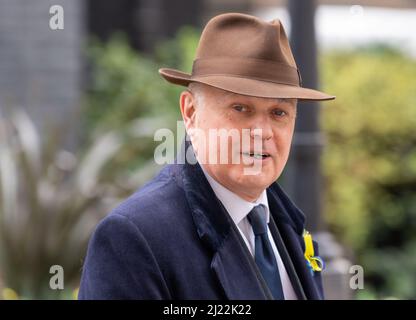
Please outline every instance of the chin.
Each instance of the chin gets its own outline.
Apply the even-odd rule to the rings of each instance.
[[[254,189],[263,190],[272,184],[277,178],[276,171],[264,168],[257,174],[253,175],[245,174],[245,167],[239,164],[238,168],[234,168],[229,171],[232,180],[237,184],[245,188],[249,187]]]

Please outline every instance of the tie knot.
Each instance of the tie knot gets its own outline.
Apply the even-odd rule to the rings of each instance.
[[[267,233],[267,225],[266,218],[265,209],[264,205],[257,205],[250,211],[248,215],[248,219],[252,226],[254,234],[256,235],[260,235],[266,233]]]

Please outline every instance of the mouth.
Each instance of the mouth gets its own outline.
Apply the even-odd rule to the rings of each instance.
[[[271,157],[269,153],[265,152],[261,153],[247,152],[242,152],[242,155],[256,159],[258,159],[263,160]]]

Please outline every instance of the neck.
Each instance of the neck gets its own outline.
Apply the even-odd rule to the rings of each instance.
[[[225,183],[227,182],[221,182],[215,175],[208,171],[210,170],[204,166],[200,164],[201,167],[204,173],[212,179],[223,187],[227,189],[239,197],[248,202],[254,202],[260,197],[263,190],[261,191],[257,191],[249,190],[230,184]],[[247,191],[251,191],[252,192],[247,192]]]
[[[226,187],[228,189],[233,192],[240,197],[245,200],[249,202],[254,202],[260,197],[261,193],[251,194],[250,194],[239,192],[230,188]]]

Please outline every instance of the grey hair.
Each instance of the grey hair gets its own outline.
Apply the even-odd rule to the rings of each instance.
[[[205,93],[204,86],[206,85],[199,83],[195,82],[191,82],[188,86],[188,91],[190,91],[195,99],[196,103],[197,106],[201,106],[204,105],[205,101]]]

